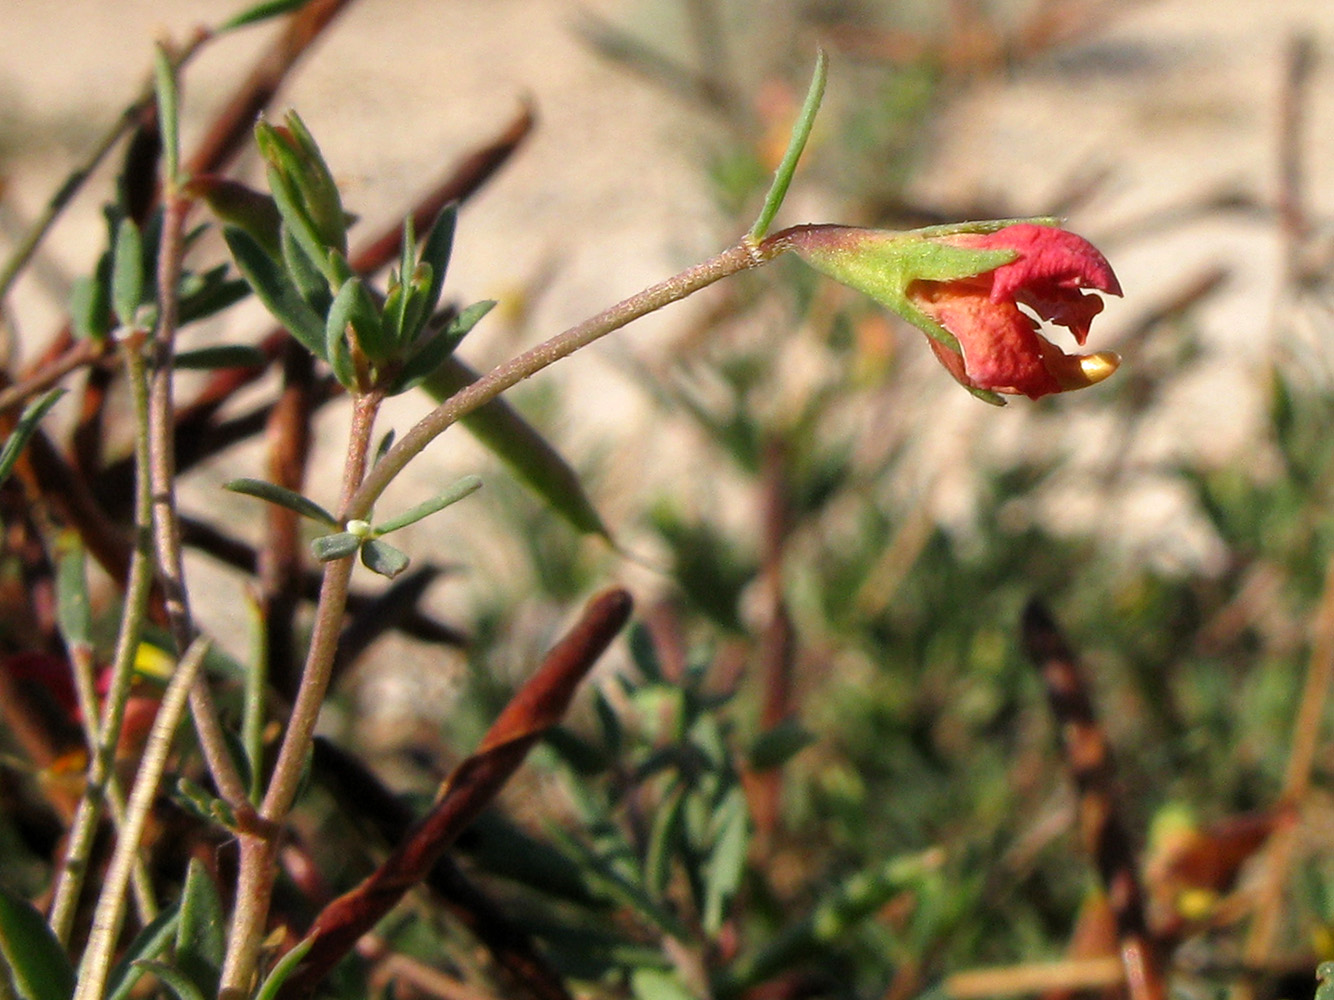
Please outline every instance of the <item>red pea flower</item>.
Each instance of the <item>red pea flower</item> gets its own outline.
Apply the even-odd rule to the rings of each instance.
[[[1104,308],[1100,297],[1082,290],[1121,295],[1120,285],[1103,255],[1085,239],[1045,222],[1013,221],[965,224],[897,233],[837,226],[796,227],[776,237],[813,267],[877,299],[926,332],[940,361],[960,383],[987,401],[1002,403],[997,393],[1026,395],[1032,398],[1093,385],[1113,374],[1120,361],[1114,352],[1069,356],[1039,332],[1038,323],[1019,306],[1025,306],[1043,320],[1067,327],[1080,345],[1085,343],[1092,319]]]

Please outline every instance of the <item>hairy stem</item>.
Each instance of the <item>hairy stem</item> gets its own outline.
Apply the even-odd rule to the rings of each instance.
[[[153,368],[149,376],[148,440],[154,550],[170,628],[178,649],[184,650],[196,638],[183,575],[182,549],[175,499],[175,471],[173,425],[173,365],[178,299],[177,291],[184,250],[184,225],[190,202],[174,193],[166,201],[158,265],[160,316],[152,351]],[[239,814],[246,815],[250,809],[244,785],[232,761],[209,688],[202,674],[190,693],[191,713],[208,768],[222,798]]]
[[[635,320],[729,276],[762,265],[785,250],[781,233],[759,243],[746,239],[719,254],[626,299],[487,372],[423,417],[372,469],[346,509],[349,517],[364,517],[393,478],[430,443],[457,420],[499,396],[503,392],[559,360]]]
[[[95,831],[103,788],[110,800],[114,821],[123,828],[123,817],[113,767],[123,719],[133,677],[133,666],[152,585],[152,559],[149,545],[152,499],[148,475],[148,386],[142,334],[128,336],[123,349],[135,418],[135,508],[136,538],[132,553],[110,683],[98,725],[94,726],[92,711],[85,709],[89,723],[92,753],[87,776],[87,789],[75,817],[58,877],[49,924],[59,941],[68,938]],[[137,903],[145,920],[151,919],[154,908],[149,881],[138,866],[133,878]]]
[[[115,847],[93,918],[93,926],[80,968],[74,1000],[99,1000],[103,995],[124,911],[126,884],[138,853],[139,845],[156,797],[174,734],[185,708],[188,689],[193,686],[208,650],[208,642],[201,639],[192,645],[177,666],[165,693],[148,740],[127,808],[125,823]]]
[[[270,831],[279,828],[295,798],[320,711],[326,695],[343,620],[354,556],[326,563],[311,639],[296,699],[260,811],[260,819]],[[241,862],[237,890],[237,903],[230,930],[228,951],[223,968],[221,996],[232,999],[247,996],[256,971],[276,869],[276,856],[281,841],[272,833],[260,830],[240,834]],[[355,397],[342,489],[341,517],[346,520],[349,503],[362,481],[371,449],[374,420],[384,396],[378,391]]]

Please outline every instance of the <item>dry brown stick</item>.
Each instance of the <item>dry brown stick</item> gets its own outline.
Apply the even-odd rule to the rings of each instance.
[[[539,670],[516,693],[487,732],[476,752],[457,767],[445,782],[433,808],[383,864],[355,888],[324,908],[305,937],[310,950],[278,995],[280,1000],[309,996],[330,969],[412,888],[418,885],[460,833],[489,804],[538,740],[562,717],[580,681],[628,620],[633,601],[627,591],[615,587],[594,597],[573,629],[549,652]]]
[[[1059,727],[1064,755],[1077,790],[1080,831],[1085,846],[1094,861],[1116,921],[1120,953],[1131,1000],[1165,1000],[1167,993],[1162,956],[1148,929],[1144,895],[1133,845],[1120,811],[1111,751],[1107,737],[1097,718],[1077,658],[1044,606],[1034,599],[1025,610],[1023,618],[1023,640],[1029,656],[1041,673],[1053,715]]]
[[[488,950],[497,964],[511,974],[521,990],[534,1000],[570,1000],[570,995],[560,977],[535,948],[526,930],[509,919],[499,907],[460,870],[449,854],[436,861],[424,882],[449,910]],[[403,799],[391,793],[359,759],[326,740],[317,740],[314,747],[313,770],[316,780],[329,789],[340,806],[354,816],[373,824],[385,844],[401,843],[415,820],[411,809]]]
[[[758,654],[762,685],[761,732],[768,731],[786,720],[792,712],[791,688],[796,638],[784,591],[783,576],[787,541],[791,530],[787,450],[783,442],[775,438],[765,444],[762,469],[762,556],[761,579],[768,617],[760,637]],[[782,773],[777,767],[753,775],[747,783],[752,813],[760,843],[767,846],[776,831],[781,810]]]

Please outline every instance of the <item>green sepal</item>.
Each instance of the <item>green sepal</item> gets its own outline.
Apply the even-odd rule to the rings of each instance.
[[[914,306],[906,293],[915,280],[950,282],[986,273],[1016,259],[1018,252],[1007,249],[971,249],[942,243],[918,231],[899,233],[851,227],[819,226],[797,231],[792,237],[791,249],[809,265],[824,274],[867,295],[923,330],[927,335],[949,349],[962,353],[956,338]],[[979,231],[950,227],[950,233]]]

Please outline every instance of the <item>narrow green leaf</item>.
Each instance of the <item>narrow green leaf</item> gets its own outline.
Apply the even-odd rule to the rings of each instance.
[[[722,925],[726,903],[739,887],[745,866],[750,832],[749,816],[744,796],[737,786],[728,792],[715,816],[716,837],[705,868],[705,896],[702,919],[704,930],[712,936]]]
[[[344,255],[347,251],[346,230],[350,220],[343,209],[338,186],[312,134],[294,109],[285,115],[285,124],[291,137],[297,143],[299,168],[289,174],[296,186],[309,217],[314,225],[322,243]]]
[[[463,418],[462,423],[475,437],[500,458],[540,497],[578,531],[610,538],[609,533],[574,471],[554,448],[503,399],[496,399]],[[422,385],[433,398],[442,401],[476,379],[476,374],[456,358],[449,357]]]
[[[642,888],[622,875],[610,862],[588,847],[562,832],[557,830],[556,835],[566,850],[574,855],[582,876],[588,885],[611,899],[631,909],[640,918],[651,922],[671,936],[686,939],[689,932],[672,911],[651,898]]]
[[[284,222],[279,225],[278,243],[287,275],[303,299],[317,315],[324,313],[332,300],[329,277],[320,262],[312,259],[295,236],[291,227]]]
[[[680,844],[682,806],[685,788],[679,782],[675,782],[655,812],[644,863],[644,878],[646,886],[655,899],[662,899],[672,874],[671,863]]]
[[[425,311],[430,314],[437,309],[451,257],[458,212],[458,202],[451,202],[441,211],[422,247],[420,260],[431,267],[431,280],[428,286],[425,302]]]
[[[348,557],[356,553],[362,543],[362,538],[349,532],[339,532],[319,537],[312,540],[311,547],[314,556],[320,563]]]
[[[410,214],[404,221],[398,273],[399,282],[406,287],[410,282],[416,267],[416,234],[412,218]]]
[[[472,329],[496,304],[493,300],[485,300],[466,307],[459,313],[441,330],[418,337],[411,354],[394,384],[392,392],[398,394],[423,383],[432,376]]]
[[[231,368],[263,368],[267,363],[267,358],[262,351],[252,345],[217,345],[182,352],[174,355],[174,365],[177,369],[200,370],[211,370]]]
[[[657,683],[663,680],[662,668],[651,632],[643,624],[635,623],[631,628],[628,635],[628,643],[632,661],[648,683]]]
[[[611,754],[616,755],[620,751],[623,740],[623,730],[618,716],[601,687],[595,687],[593,694],[593,703],[604,743]]]
[[[826,82],[828,58],[822,49],[817,52],[816,64],[806,98],[794,124],[788,147],[777,169],[761,212],[750,231],[749,238],[755,242],[765,237],[785,197],[800,158],[805,147],[822,101]]]
[[[396,435],[394,430],[390,429],[383,436],[376,450],[374,462],[378,463],[390,449],[395,441]]]
[[[176,936],[176,929],[179,918],[179,902],[162,912],[147,927],[143,928],[112,970],[108,979],[107,1000],[126,1000],[143,974],[143,969],[135,964],[140,961],[156,959],[170,947]]]
[[[125,218],[117,226],[112,268],[112,306],[118,321],[123,328],[134,328],[144,289],[144,269],[143,244],[140,232],[133,220]]]
[[[224,236],[238,268],[256,294],[270,312],[301,344],[318,357],[324,358],[324,322],[306,303],[288,277],[285,270],[248,234],[233,227],[224,227]]]
[[[180,915],[175,943],[174,964],[206,997],[216,995],[225,951],[225,918],[220,897],[210,875],[198,859],[192,858],[189,864],[180,906]]]
[[[219,34],[254,24],[297,11],[306,4],[309,0],[266,0],[233,16],[222,23],[217,30]]]
[[[41,915],[31,903],[0,882],[0,955],[8,965],[14,987],[24,1000],[69,1000],[74,991],[75,975],[70,960]]]
[[[376,535],[385,535],[414,523],[465,498],[481,488],[482,480],[473,474],[462,478],[442,493],[381,524],[375,526]]]
[[[300,964],[313,945],[313,939],[309,938],[300,942],[279,960],[264,981],[256,995],[254,1000],[274,1000],[284,984]]]
[[[814,741],[814,736],[793,719],[785,719],[758,736],[751,745],[747,755],[749,764],[752,770],[763,771],[781,767],[794,755]]]
[[[395,356],[395,347],[375,302],[361,279],[353,277],[347,280],[342,287],[353,286],[353,291],[348,318],[362,351],[372,362],[382,362]]]
[[[75,334],[81,339],[94,338],[105,338],[110,331],[111,323],[110,298],[105,273],[109,268],[109,255],[104,254],[94,275],[83,275],[76,278],[72,284],[69,300],[69,311]]]
[[[187,975],[173,966],[157,960],[141,960],[135,964],[141,969],[151,973],[160,980],[174,995],[179,1000],[205,1000],[205,996]]]
[[[154,80],[159,123],[162,140],[164,163],[164,175],[167,186],[173,190],[180,182],[179,169],[180,152],[179,129],[179,95],[177,86],[176,69],[163,46],[157,45],[154,54]]]
[[[409,556],[390,544],[377,539],[367,539],[361,547],[361,558],[364,565],[377,574],[393,579],[406,569],[410,563]]]
[[[204,282],[190,282],[188,289],[184,280],[182,284],[182,295],[178,309],[178,322],[181,326],[213,316],[246,298],[251,292],[250,286],[242,279],[211,278],[213,271],[206,273]],[[225,266],[213,270],[225,275]]]
[[[13,431],[6,440],[0,452],[0,483],[7,479],[27,443],[35,432],[40,421],[66,391],[60,387],[52,390],[26,407]]]
[[[327,315],[325,329],[325,352],[336,378],[348,389],[354,389],[358,383],[347,340],[347,330],[360,286],[359,278],[345,283],[334,298]]]
[[[260,480],[248,478],[240,478],[224,483],[223,488],[233,492],[251,496],[282,506],[310,519],[332,526],[338,523],[334,516],[317,503],[295,492],[275,484]]]
[[[290,231],[298,246],[326,277],[330,275],[328,264],[329,245],[325,243],[302,201],[295,184],[285,172],[271,165],[268,171],[268,183],[283,221],[283,226]],[[293,155],[282,146],[286,156]]]
[[[66,532],[60,539],[57,573],[57,616],[59,629],[68,647],[91,645],[92,619],[86,574],[86,556],[75,532]]]
[[[176,803],[185,810],[208,824],[216,824],[228,830],[235,830],[237,826],[235,815],[225,802],[215,797],[201,786],[183,777],[176,782],[173,797]],[[224,730],[224,736],[229,731]]]

